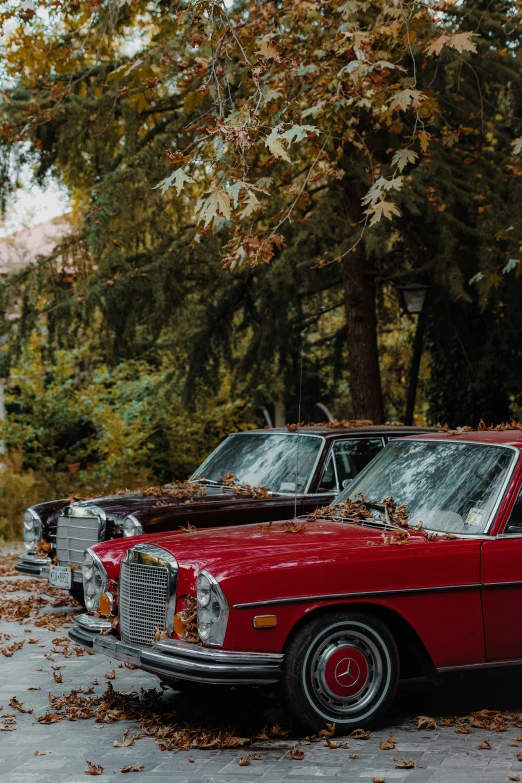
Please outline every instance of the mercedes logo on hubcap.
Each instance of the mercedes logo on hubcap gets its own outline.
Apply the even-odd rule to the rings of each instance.
[[[351,687],[356,683],[360,675],[360,668],[356,661],[348,657],[340,660],[335,667],[334,676],[337,684],[343,687]]]

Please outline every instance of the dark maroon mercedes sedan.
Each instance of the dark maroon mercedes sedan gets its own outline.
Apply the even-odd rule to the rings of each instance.
[[[51,585],[70,590],[76,598],[83,599],[81,565],[85,549],[100,541],[192,526],[203,528],[280,520],[311,513],[317,506],[327,505],[391,439],[432,431],[426,428],[387,425],[379,426],[354,426],[319,425],[292,428],[253,430],[231,434],[210,455],[187,482],[75,502],[65,499],[39,504],[27,509],[24,515],[24,541],[27,554],[20,556],[16,570],[49,579]]]

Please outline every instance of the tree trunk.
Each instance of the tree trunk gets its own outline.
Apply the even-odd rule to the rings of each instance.
[[[369,274],[367,262],[361,245],[354,252],[350,252],[343,261],[343,279],[347,337],[349,356],[350,385],[354,417],[358,419],[371,419],[376,425],[384,422],[381,382],[378,355],[376,305],[376,292],[373,277]]]

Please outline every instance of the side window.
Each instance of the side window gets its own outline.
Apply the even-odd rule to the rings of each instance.
[[[521,489],[516,500],[511,512],[511,514],[504,532],[507,534],[514,533],[522,534],[522,489]]]
[[[334,460],[332,456],[330,456],[327,463],[320,482],[317,492],[338,492],[339,490],[334,464]]]
[[[384,446],[384,442],[382,438],[361,439],[352,439],[340,440],[335,442],[333,452],[336,465],[338,479],[341,490],[377,455]]]

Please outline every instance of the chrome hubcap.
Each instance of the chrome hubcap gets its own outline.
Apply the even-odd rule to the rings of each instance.
[[[353,630],[344,632],[340,630],[323,639],[315,650],[311,662],[311,684],[313,692],[318,702],[332,714],[346,715],[363,709],[374,697],[382,681],[383,673],[382,659],[380,651],[371,639],[363,633]]]

